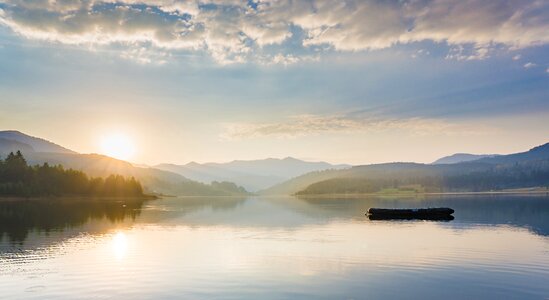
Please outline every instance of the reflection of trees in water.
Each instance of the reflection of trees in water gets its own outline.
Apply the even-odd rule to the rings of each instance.
[[[468,224],[505,225],[525,227],[540,235],[549,235],[549,197],[544,196],[524,195],[454,195],[429,196],[420,195],[416,196],[392,197],[388,196],[359,198],[329,197],[259,197],[241,198],[207,197],[169,198],[158,201],[150,202],[150,209],[146,209],[140,217],[140,222],[153,223],[169,222],[173,220],[178,224],[191,224],[211,225],[220,224],[279,227],[293,227],[313,222],[322,222],[335,219],[364,221],[368,220],[365,215],[368,208],[373,207],[398,208],[441,207],[450,207],[456,210],[454,214],[455,220],[450,223],[457,228],[465,228]],[[181,218],[185,216],[204,209],[221,212],[223,214],[204,214],[197,219]],[[265,213],[265,207],[257,204],[263,202],[267,202],[272,205],[269,212]],[[288,211],[299,213],[294,219],[289,219]],[[301,219],[299,215],[310,217]],[[242,206],[247,208],[238,209]]]
[[[81,226],[92,220],[106,220],[111,223],[116,223],[124,221],[127,218],[135,219],[139,214],[144,201],[141,199],[126,199],[122,200],[118,199],[57,199],[55,200],[4,201],[0,203],[0,242],[5,236],[12,243],[17,243],[22,244],[26,239],[31,231],[43,232],[47,234],[53,231],[62,231],[65,229]]]
[[[201,209],[209,207],[213,210],[227,211],[236,209],[240,205],[244,203],[247,197],[185,197],[176,199],[172,202],[166,202],[172,204],[176,203],[177,207],[179,207],[189,211]]]
[[[538,234],[545,236],[549,235],[549,197],[537,195],[442,195],[437,196],[398,198],[382,198],[378,197],[362,198],[316,198],[312,197],[300,198],[295,200],[309,205],[299,205],[301,211],[314,214],[324,214],[329,217],[340,218],[362,218],[369,207],[392,208],[446,207],[454,208],[455,224],[471,223],[491,225],[513,225],[527,228]]]
[[[112,200],[103,199],[91,200],[73,199],[0,202],[0,241],[7,241],[13,244],[21,244],[28,239],[31,232],[43,233],[60,232],[67,232],[71,229],[89,231],[88,224],[95,219],[108,228],[128,220],[132,222],[139,216],[139,222],[142,223],[207,224],[245,224],[249,226],[292,227],[321,220],[327,221],[331,219],[353,219],[367,222],[365,213],[369,207],[435,207],[446,206],[455,209],[455,220],[451,224],[457,228],[467,227],[467,224],[508,225],[525,227],[540,235],[549,236],[549,197],[537,196],[495,195],[470,195],[450,196],[439,196],[399,198],[380,197],[360,198],[303,198],[287,197],[265,198],[225,197],[203,197],[167,198],[156,201],[150,201],[145,207],[143,200]],[[210,210],[219,214],[204,213],[194,218],[178,219],[185,216],[203,210]],[[288,211],[298,212],[293,221],[289,223]],[[265,206],[257,205],[264,201],[272,204],[266,213]],[[298,215],[312,217],[303,218]],[[93,226],[99,225],[93,221]]]
[[[165,220],[178,218],[190,213],[209,208],[213,211],[230,211],[235,210],[247,201],[247,197],[178,197],[176,198],[164,198],[158,201],[150,202],[151,207],[146,207],[145,213],[140,216],[140,222],[144,222],[148,223],[155,222],[161,222]]]

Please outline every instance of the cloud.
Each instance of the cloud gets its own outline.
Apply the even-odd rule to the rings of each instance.
[[[281,122],[263,123],[233,123],[223,124],[223,132],[220,137],[226,140],[237,140],[266,137],[285,138],[294,138],[298,137],[331,133],[348,133],[371,132],[379,132],[393,130],[405,131],[414,135],[473,135],[484,134],[491,131],[490,128],[453,123],[438,119],[412,118],[407,119],[354,117],[335,115],[330,116],[314,115],[299,115],[297,116],[292,116]]]
[[[482,60],[488,58],[492,49],[492,48],[488,46],[477,45],[473,47],[469,45],[463,46],[465,45],[457,45],[452,47],[451,47],[446,57],[448,59],[453,59],[462,61],[463,60]]]
[[[536,64],[531,62],[529,62],[525,64],[524,65],[523,67],[527,69],[532,68],[536,66]]]
[[[488,58],[491,48],[498,46],[515,49],[547,44],[549,40],[549,2],[538,0],[413,0],[401,1],[351,0],[347,1],[313,0],[294,1],[288,0],[260,0],[252,2],[242,1],[194,0],[183,1],[177,0],[8,0],[0,4],[0,23],[25,38],[80,45],[94,44],[101,45],[123,43],[129,48],[142,48],[143,44],[169,51],[183,50],[208,52],[216,61],[223,63],[255,61],[258,57],[295,57],[318,48],[324,51],[356,51],[384,49],[397,45],[425,41],[441,42],[452,46],[447,58],[463,60]]]
[[[415,52],[416,53],[411,54],[411,56],[412,58],[416,58],[422,56],[426,56],[430,55],[430,51],[429,51],[425,49],[420,49]]]
[[[170,56],[170,52],[154,51],[145,47],[139,48],[132,48],[125,50],[120,53],[120,56],[125,59],[131,60],[141,64],[151,64],[162,65],[167,63]]]

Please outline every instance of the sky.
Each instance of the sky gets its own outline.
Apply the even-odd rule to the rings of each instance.
[[[90,0],[0,0],[0,129],[12,129],[47,139],[82,153],[102,153],[101,141],[113,136],[124,136],[135,148],[131,161],[144,164],[202,162],[291,157],[337,163],[362,164],[401,161],[431,162],[440,157],[458,152],[479,153],[514,153],[549,142],[549,1],[540,0],[408,0],[380,1],[268,0],[264,1]]]

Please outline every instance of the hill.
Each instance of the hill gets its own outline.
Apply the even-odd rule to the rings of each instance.
[[[237,160],[227,163],[209,163],[201,164],[193,162],[183,165],[163,164],[155,166],[156,168],[172,172],[177,173],[190,179],[206,183],[214,181],[230,181],[242,186],[251,191],[258,191],[285,181],[289,179],[309,172],[330,169],[341,169],[351,167],[348,165],[334,165],[324,162],[310,162],[297,159],[290,157],[282,159],[271,158],[260,160]]]
[[[30,165],[34,165],[47,163],[51,165],[61,165],[65,168],[81,171],[92,177],[105,177],[114,174],[130,177],[134,177],[142,183],[146,192],[175,195],[207,195],[230,196],[246,192],[238,187],[234,188],[230,185],[219,185],[205,184],[191,180],[179,174],[154,168],[144,167],[138,167],[128,162],[97,154],[80,154],[51,142],[15,131],[0,131],[0,157],[6,157],[9,152],[21,151]],[[38,151],[38,149],[49,151]]]
[[[258,193],[262,195],[292,195],[302,190],[311,184],[316,182],[333,178],[345,173],[344,171],[332,170],[326,170],[322,171],[317,171],[304,174],[291,179],[281,183],[275,185],[263,190],[260,190]]]
[[[46,164],[38,166],[29,166],[26,160],[20,151],[16,151],[15,155],[12,151],[4,160],[0,159],[0,196],[26,197],[37,196],[77,196],[100,197],[144,197],[142,186],[134,177],[126,178],[119,175],[110,175],[104,179],[102,178],[91,178],[82,172]]]
[[[531,162],[545,160],[549,160],[549,143],[548,143],[532,148],[527,151],[513,154],[505,155],[501,155],[492,157],[483,158],[477,161],[481,163],[498,164],[511,164],[513,163],[530,161]]]
[[[463,162],[467,162],[477,160],[482,158],[498,156],[494,154],[475,154],[461,153],[457,153],[452,155],[443,157],[433,162],[432,164],[453,164]]]
[[[392,163],[358,166],[343,170],[334,170],[308,173],[262,191],[261,194],[326,194],[349,193],[369,193],[392,189],[397,191],[414,189],[416,191],[447,192],[481,191],[549,185],[549,143],[520,153],[483,158],[475,161],[452,164],[440,164]]]
[[[10,140],[13,141],[30,146],[33,151],[38,152],[65,153],[76,154],[76,152],[63,147],[59,145],[41,138],[35,137],[13,130],[6,131],[0,131],[0,139]],[[26,149],[27,151],[30,149]]]
[[[278,177],[259,174],[250,174],[226,169],[206,164],[200,164],[193,162],[190,163],[185,165],[163,164],[153,166],[156,168],[176,173],[190,179],[204,183],[210,183],[214,181],[227,181],[234,182],[244,187],[250,191],[256,191],[264,187],[270,186],[287,179]]]
[[[2,156],[6,156],[11,152],[15,152],[19,150],[21,151],[28,152],[34,152],[34,150],[30,145],[13,140],[8,139],[4,138],[0,138],[0,155]]]

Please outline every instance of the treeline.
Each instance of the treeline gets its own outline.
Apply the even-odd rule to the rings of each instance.
[[[524,162],[505,165],[496,165],[487,170],[472,172],[465,174],[457,174],[452,176],[448,176],[443,178],[442,186],[449,191],[483,191],[509,189],[517,188],[538,187],[545,187],[549,188],[549,160],[540,160],[536,161]]]
[[[64,169],[61,165],[51,166],[45,162],[43,165],[29,166],[20,151],[16,151],[15,155],[12,151],[4,160],[0,159],[0,196],[97,196],[130,197],[143,196],[143,189],[139,181],[132,177],[128,178],[118,175],[111,175],[106,178],[90,178],[83,172],[71,169]]]
[[[482,169],[465,172],[446,172],[438,170],[433,171],[409,172],[388,173],[384,175],[370,176],[358,176],[340,177],[319,181],[308,186],[296,194],[300,195],[331,194],[359,194],[376,193],[391,189],[397,191],[413,191],[410,186],[419,186],[422,192],[472,192],[493,191],[518,188],[539,187],[549,187],[549,160],[544,160],[518,163],[506,165],[495,165]]]
[[[338,194],[366,194],[382,192],[386,190],[391,190],[395,192],[415,192],[421,190],[421,192],[439,192],[443,191],[442,184],[442,178],[432,177],[422,177],[420,178],[411,178],[406,180],[389,178],[385,179],[351,178],[335,178],[313,183],[303,190],[296,193],[298,195]]]
[[[55,205],[51,205],[50,201],[0,201],[0,241],[4,236],[12,243],[22,244],[27,239],[29,232],[42,232],[47,233],[53,231],[62,231],[65,229],[83,225],[91,220],[99,220],[104,223],[120,223],[127,219],[133,220],[140,215],[142,206],[146,199],[136,197],[134,198],[121,200],[123,205],[118,201],[94,201],[87,198],[79,199],[60,199],[55,201]],[[55,242],[55,238],[53,235],[51,241]]]

